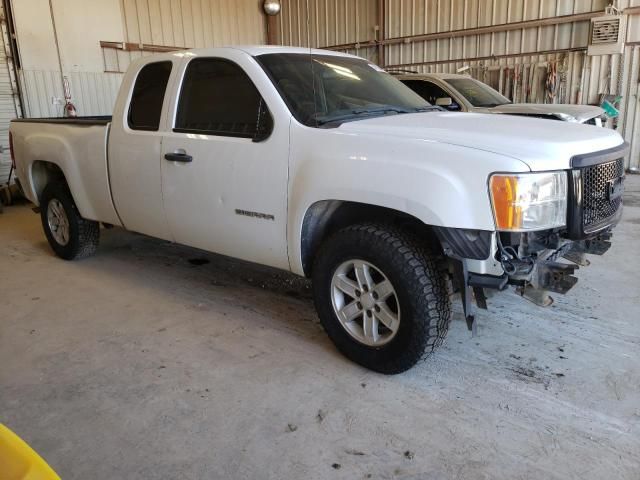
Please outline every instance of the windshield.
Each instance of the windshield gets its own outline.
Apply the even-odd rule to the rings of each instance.
[[[378,67],[362,59],[329,55],[314,55],[291,53],[275,53],[260,55],[257,59],[269,76],[297,120],[307,126],[334,126],[342,122],[384,115],[411,113],[436,109],[398,80]]]
[[[475,107],[493,107],[511,103],[511,101],[489,86],[477,80],[470,78],[457,78],[453,79],[444,79],[448,83],[462,95]]]

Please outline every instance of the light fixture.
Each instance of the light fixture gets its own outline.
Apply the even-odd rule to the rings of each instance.
[[[280,1],[278,0],[265,0],[263,4],[263,8],[265,13],[270,16],[274,16],[280,13],[281,7]]]
[[[496,226],[496,230],[519,232],[541,230],[563,227],[566,223],[568,182],[566,171],[549,171],[551,172],[508,174],[493,174],[489,180],[490,192]]]

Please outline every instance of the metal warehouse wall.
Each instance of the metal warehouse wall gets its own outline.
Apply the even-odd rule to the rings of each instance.
[[[111,48],[107,46],[104,50],[106,70],[125,71],[131,59],[163,50],[162,46],[167,47],[198,48],[240,44],[264,44],[266,40],[266,24],[260,1],[253,0],[121,0],[122,6],[126,42],[144,46],[139,50],[126,51],[121,48]]]
[[[24,100],[24,114],[29,117],[62,116],[64,100],[60,63],[64,75],[68,77],[73,101],[80,115],[96,115],[111,114],[123,73],[132,59],[140,56],[173,49],[218,46],[230,44],[261,44],[266,42],[266,24],[260,1],[254,0],[104,0],[96,1],[74,0],[11,0],[21,66],[19,74]],[[56,39],[59,46],[60,62],[56,47]]]
[[[322,47],[361,42],[368,42],[376,39],[377,10],[376,5],[377,0],[302,0],[282,0],[282,12],[278,19],[280,44],[285,45]],[[366,56],[371,48],[358,49],[360,56]],[[309,17],[307,22],[307,12]]]
[[[0,46],[0,147],[0,168],[0,186],[7,181],[11,167],[11,163],[8,136],[9,122],[17,116],[17,109],[19,105],[14,95],[16,84],[16,80],[11,67],[11,51],[6,50],[6,44],[3,39],[8,38],[6,24],[3,20],[4,16],[4,7],[0,2],[0,31],[4,44]]]
[[[623,95],[621,113],[616,127],[632,145],[629,167],[638,167],[640,162],[640,111],[638,99],[638,71],[640,67],[640,15],[636,12],[629,16],[626,47],[623,55],[586,56],[590,27],[589,12],[602,12],[609,2],[605,0],[283,0],[282,13],[278,23],[281,44],[326,47],[362,56],[389,68],[406,68],[420,72],[454,72],[463,67],[469,67],[468,73],[490,84],[515,101],[562,103],[599,103],[601,94]],[[545,78],[550,69],[556,69],[559,88],[552,97],[544,88]],[[640,0],[624,0],[616,2],[620,10],[640,6]],[[481,28],[514,23],[503,31],[475,30]],[[517,23],[541,20],[538,25],[517,27]],[[382,24],[381,7],[385,10]]]
[[[46,0],[15,0],[11,2],[18,47],[20,68],[18,75],[22,89],[24,115],[28,117],[59,116],[63,113],[64,98],[60,68],[69,79],[73,101],[81,115],[109,114],[120,80],[120,75],[108,74],[104,72],[100,42],[105,37],[123,38],[118,0],[102,0],[98,2],[87,2],[83,0],[52,0],[51,4]],[[60,58],[56,46],[60,46]]]

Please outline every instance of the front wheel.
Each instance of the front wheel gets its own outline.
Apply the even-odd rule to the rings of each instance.
[[[98,247],[100,230],[98,222],[82,218],[79,213],[66,184],[59,182],[47,184],[41,196],[40,203],[41,220],[45,234],[50,245],[56,254],[63,259],[70,260],[83,258],[94,254]]]
[[[405,371],[430,354],[443,340],[447,332],[450,319],[450,302],[444,274],[438,267],[436,260],[414,237],[390,225],[361,224],[348,227],[334,234],[321,248],[313,267],[314,300],[322,324],[330,338],[344,355],[357,363],[380,373],[393,374]]]

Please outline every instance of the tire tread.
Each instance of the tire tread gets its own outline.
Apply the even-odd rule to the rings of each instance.
[[[325,264],[333,248],[337,248],[346,241],[351,241],[355,238],[370,245],[372,251],[379,252],[391,251],[393,256],[397,257],[397,263],[401,275],[411,280],[415,286],[409,293],[412,311],[425,313],[421,317],[413,319],[413,338],[407,342],[401,354],[390,356],[383,365],[364,365],[382,373],[399,373],[408,369],[429,357],[437,347],[442,344],[448,331],[451,314],[451,308],[446,279],[438,261],[438,256],[431,252],[416,238],[410,233],[398,227],[382,223],[364,223],[349,226],[335,233],[323,244],[314,264],[314,273]],[[331,333],[331,328],[324,327],[342,352],[354,359],[343,343]],[[316,299],[316,306],[319,312],[328,313],[319,303],[326,300],[323,295],[314,295]],[[328,321],[321,316],[324,325]],[[356,357],[355,362],[364,363]]]
[[[54,182],[47,185],[43,191],[40,201],[41,218],[44,231],[51,247],[58,256],[66,260],[79,260],[93,255],[97,250],[99,244],[100,230],[100,226],[98,222],[86,219],[81,216],[79,212],[67,185],[63,182]],[[47,218],[47,206],[50,199],[57,198],[62,204],[65,209],[70,225],[70,236],[69,243],[63,246],[58,244],[52,236],[49,230]]]

